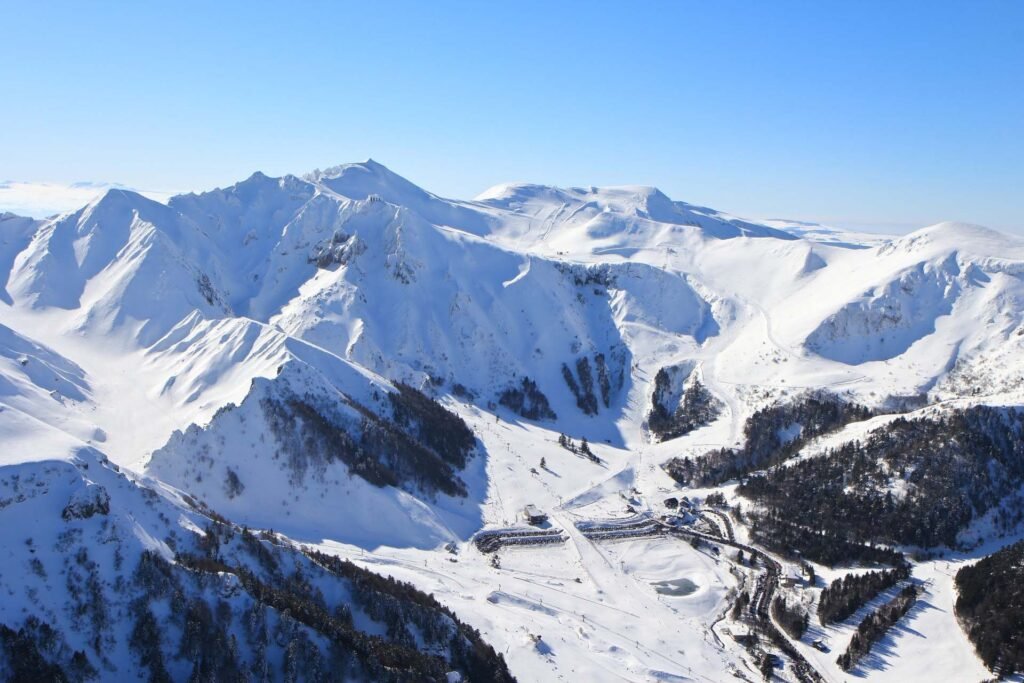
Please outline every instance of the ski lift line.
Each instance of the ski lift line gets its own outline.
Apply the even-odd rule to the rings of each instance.
[[[539,587],[547,589],[574,599],[578,599],[635,617],[640,618],[639,616],[629,612],[604,603],[600,603],[586,598],[578,597],[558,588],[513,575],[513,578]],[[614,565],[609,560],[592,541],[584,536],[596,553],[607,563],[610,568],[614,569]],[[679,667],[679,663],[657,652],[641,646],[637,643],[638,648],[659,656]],[[601,626],[610,632],[614,633],[620,637],[625,636],[599,624],[595,625]],[[705,680],[714,680],[703,676],[700,676]],[[584,569],[590,574],[584,563]],[[636,579],[632,578],[633,583],[636,584]],[[568,528],[567,532],[572,533]],[[712,541],[718,539],[708,539]],[[574,529],[571,531],[578,531]]]
[[[371,555],[369,556],[354,557],[346,558],[352,561],[358,561],[372,565],[390,565],[400,567],[414,571],[420,574],[429,574],[441,579],[441,586],[445,585],[446,580],[453,582],[460,590],[468,590],[469,588],[466,584],[454,578],[449,574],[421,566],[414,562],[389,558],[382,558]]]
[[[560,609],[561,612],[570,614],[580,619],[584,625],[596,630],[602,630],[625,642],[633,642],[638,650],[648,656],[657,656],[681,670],[686,670],[688,674],[697,676],[710,683],[716,683],[713,679],[698,673],[694,674],[690,666],[679,662],[659,652],[641,644],[639,641],[597,621],[588,621],[585,615],[570,609]],[[532,602],[535,598],[526,593],[518,594],[506,591],[507,595]],[[510,611],[512,607],[498,602],[497,606]],[[594,603],[600,605],[602,603]]]
[[[566,591],[536,581],[513,575],[514,579],[527,583],[536,587],[547,589],[565,596],[573,600],[579,600],[593,604],[597,606],[627,615],[635,618],[640,619],[640,615],[601,602],[575,595]]]

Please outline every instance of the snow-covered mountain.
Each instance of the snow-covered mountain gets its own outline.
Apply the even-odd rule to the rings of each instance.
[[[439,198],[371,160],[297,176],[271,178],[259,173],[229,188],[173,197],[163,204],[117,188],[78,210],[43,221],[0,215],[0,475],[13,482],[30,463],[40,488],[55,491],[91,468],[128,468],[116,487],[150,490],[190,524],[209,512],[388,571],[438,595],[509,656],[512,671],[530,680],[587,671],[590,679],[711,676],[750,660],[735,643],[720,644],[712,625],[737,579],[705,557],[682,557],[666,539],[629,541],[650,558],[602,551],[574,531],[576,517],[619,514],[625,497],[631,509],[654,512],[677,484],[659,467],[672,458],[741,445],[751,435],[747,420],[760,410],[821,391],[864,406],[872,416],[929,405],[931,410],[1024,403],[1024,242],[976,226],[945,223],[888,239],[781,221],[751,221],[676,200],[650,187],[560,188],[522,184],[497,186],[468,201]],[[567,545],[546,549],[541,578],[512,556],[497,570],[467,542],[480,528],[513,524],[526,503],[538,504],[568,534]],[[649,585],[681,571],[700,577],[702,598],[659,598]],[[665,653],[657,619],[681,620],[686,658]],[[522,639],[535,618],[565,641],[545,647]],[[558,435],[589,441],[593,454],[558,446]],[[110,508],[130,519],[135,506],[111,494]],[[916,670],[907,662],[869,675],[894,677]],[[150,549],[167,533],[141,523]],[[116,668],[139,655],[121,642]],[[858,426],[842,424],[837,433],[853,440]],[[642,622],[623,628],[623,610]],[[779,425],[797,436],[808,424]],[[113,668],[98,667],[100,678],[116,678]],[[2,623],[20,626],[12,607]],[[972,658],[961,671],[984,671]],[[58,631],[75,628],[51,615]],[[461,558],[436,552],[447,543]],[[647,428],[656,405],[661,423]]]

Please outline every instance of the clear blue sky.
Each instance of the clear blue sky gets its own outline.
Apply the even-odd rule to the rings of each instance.
[[[919,226],[945,219],[966,220],[1024,233],[1024,3],[1018,0],[945,2],[514,2],[27,2],[4,0],[0,6],[0,181],[116,181],[144,189],[202,189],[232,183],[258,169],[276,175],[372,157],[426,188],[446,196],[471,197],[494,183],[515,180],[567,185],[652,183],[676,198],[754,217],[786,216],[844,224]]]

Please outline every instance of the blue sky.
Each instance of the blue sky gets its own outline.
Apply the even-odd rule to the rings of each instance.
[[[1024,2],[788,2],[343,2],[91,3],[5,0],[0,6],[0,180],[117,182],[150,190],[191,190],[231,184],[258,169],[270,174],[294,173],[372,157],[437,194],[467,198],[498,182],[519,180],[561,185],[656,184],[672,197],[752,217],[786,217],[902,231],[946,219],[971,221],[1020,234],[1024,226]]]

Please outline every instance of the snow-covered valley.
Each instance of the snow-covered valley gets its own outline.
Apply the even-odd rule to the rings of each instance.
[[[296,658],[319,662],[299,679],[377,680],[374,652],[394,679],[611,681],[762,680],[766,660],[779,680],[977,681],[993,676],[958,621],[956,571],[1023,537],[1020,410],[1024,403],[1024,242],[977,226],[948,222],[891,238],[741,219],[669,198],[649,187],[561,188],[522,184],[497,186],[470,200],[441,199],[371,160],[298,177],[253,176],[231,187],[157,202],[118,188],[80,210],[42,221],[0,215],[0,502],[2,545],[0,622],[75,680],[121,680],[163,672],[175,681],[189,678],[201,658],[207,675],[274,680],[296,670]],[[958,499],[951,543],[910,543],[895,531],[839,527],[850,547],[884,547],[906,556],[913,571],[838,623],[821,624],[814,612],[828,582],[888,566],[879,560],[820,561],[803,548],[767,547],[756,515],[782,509],[783,469],[833,462],[843,447],[876,448],[864,483],[845,487],[854,503],[888,494],[886,515],[941,477],[878,437],[889,429],[934,429],[964,416],[962,439],[936,453],[971,451],[979,466],[949,466],[980,485]],[[847,671],[836,662],[864,617],[909,584],[920,589],[910,609]],[[736,477],[684,482],[667,463],[742,448]],[[821,396],[820,403],[858,406],[831,421],[783,417],[767,437],[754,431],[757,415]],[[233,639],[233,662],[203,659],[187,634],[197,623],[206,635]],[[802,637],[784,633],[772,601],[778,596],[811,617]],[[181,616],[172,609],[174,583],[191,604],[227,605],[214,618]],[[30,616],[58,631],[64,644],[45,649]],[[4,636],[0,672],[10,674],[14,636]],[[140,563],[171,581],[132,579]],[[409,583],[380,587],[361,569]],[[162,654],[138,644],[159,631]],[[316,552],[352,562],[344,572]],[[287,602],[314,595],[315,611]],[[273,566],[261,564],[261,546],[276,554]],[[528,505],[539,515],[533,527],[523,518]]]

